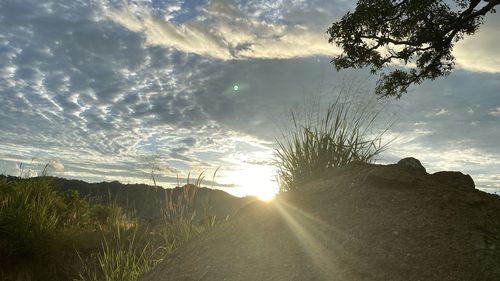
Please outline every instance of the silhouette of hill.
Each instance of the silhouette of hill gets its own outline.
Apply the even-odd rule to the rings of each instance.
[[[477,190],[470,176],[457,172],[443,172],[429,174],[414,161],[401,161],[393,165],[374,165],[355,163],[336,170],[313,182],[307,184],[296,190],[281,194],[270,204],[255,202],[242,209],[228,221],[194,238],[140,279],[142,281],[174,281],[201,280],[208,281],[231,280],[267,280],[282,281],[305,280],[380,281],[421,280],[486,281],[500,280],[500,197]]]
[[[90,183],[81,180],[67,179],[55,177],[49,177],[54,190],[61,192],[68,190],[77,190],[81,197],[87,197],[91,202],[106,204],[114,202],[129,213],[132,213],[140,219],[157,219],[161,218],[161,211],[166,205],[166,201],[169,196],[177,197],[182,192],[182,187],[178,187],[171,189],[141,184],[123,184],[117,181],[110,182]],[[197,194],[196,211],[200,219],[207,211],[221,219],[233,214],[241,207],[257,199],[253,197],[238,198],[220,190],[202,187],[197,190]],[[16,177],[0,175],[0,179],[3,178],[8,181],[19,180],[23,180]],[[206,210],[209,205],[211,210]]]

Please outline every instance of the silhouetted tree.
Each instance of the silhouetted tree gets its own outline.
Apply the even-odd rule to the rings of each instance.
[[[337,69],[370,67],[371,74],[375,74],[390,63],[403,64],[408,68],[397,68],[389,73],[382,73],[375,89],[376,93],[383,96],[394,96],[399,98],[413,84],[418,84],[427,79],[433,80],[438,77],[448,75],[454,67],[453,45],[467,35],[474,34],[484,21],[484,16],[489,12],[495,13],[495,6],[500,4],[500,0],[359,0],[354,12],[349,12],[338,22],[333,23],[327,31],[330,37],[328,42],[333,43],[342,48],[344,52],[331,60]]]

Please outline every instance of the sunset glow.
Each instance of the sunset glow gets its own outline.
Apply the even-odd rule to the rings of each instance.
[[[278,191],[278,184],[275,178],[276,172],[274,167],[265,165],[246,165],[237,170],[229,172],[223,177],[225,177],[224,181],[228,183],[233,183],[236,187],[231,189],[227,189],[228,192],[237,196],[244,196],[249,195],[258,197],[260,200],[268,202],[274,198]]]

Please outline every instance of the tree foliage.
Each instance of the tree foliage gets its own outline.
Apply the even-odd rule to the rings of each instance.
[[[465,36],[474,34],[484,21],[484,17],[487,13],[495,12],[495,6],[500,4],[500,0],[363,0],[359,0],[354,11],[344,15],[340,21],[334,23],[327,31],[330,42],[342,48],[343,52],[331,60],[338,70],[348,68],[360,68],[369,67],[372,74],[378,73],[389,64],[395,65],[395,69],[388,73],[381,73],[376,88],[376,93],[382,96],[390,96],[401,97],[411,84],[419,84],[427,79],[433,80],[439,77],[448,75],[454,67],[453,45]],[[407,67],[396,67],[402,65]]]

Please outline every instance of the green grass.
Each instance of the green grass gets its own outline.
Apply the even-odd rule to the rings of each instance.
[[[28,254],[31,249],[36,246],[36,240],[42,240],[50,237],[55,234],[57,228],[62,222],[62,216],[58,210],[59,202],[58,198],[50,188],[47,181],[41,179],[37,181],[34,180],[14,183],[7,185],[4,181],[0,187],[2,195],[2,200],[0,206],[0,227],[3,235],[9,237],[13,243],[9,244],[4,250],[7,256]]]
[[[151,245],[138,236],[138,228],[126,229],[122,226],[116,225],[114,230],[110,233],[103,233],[100,251],[93,253],[88,258],[79,257],[83,265],[78,277],[74,281],[112,281],[116,280],[129,281],[136,281],[140,275],[151,269],[154,265],[155,261],[149,258],[151,254]]]
[[[63,265],[76,260],[73,251],[73,245],[77,245],[82,237],[76,234],[84,232],[75,230],[79,229],[86,230],[90,223],[89,206],[79,199],[74,197],[74,192],[57,193],[52,190],[49,182],[45,177],[33,179],[25,179],[8,183],[4,181],[0,182],[0,265],[2,272],[7,270],[13,272],[17,270],[24,271],[35,280],[65,280],[72,268]]]
[[[353,161],[370,162],[385,149],[388,143],[381,140],[388,128],[375,132],[373,126],[381,111],[371,111],[370,103],[359,105],[340,94],[324,111],[315,108],[306,113],[308,120],[299,120],[297,112],[292,112],[291,117],[294,124],[289,131],[283,134],[283,138],[277,141],[279,147],[275,151],[276,162],[279,169],[278,174],[280,181],[280,191],[287,191],[299,188],[304,183],[317,178],[329,170],[338,167],[344,166]]]
[[[100,251],[92,254],[88,259],[80,258],[84,266],[79,276],[75,281],[111,281],[115,280],[134,281],[142,274],[148,271],[156,264],[168,256],[192,237],[215,225],[215,217],[209,216],[200,222],[195,221],[195,205],[197,198],[197,192],[203,178],[201,174],[195,184],[185,184],[182,188],[182,192],[176,198],[172,195],[165,199],[167,203],[163,210],[163,223],[142,228],[136,222],[134,227],[127,229],[123,226],[117,225],[113,232],[104,234]],[[208,218],[211,223],[206,223]]]
[[[17,280],[22,276],[28,276],[29,280],[46,280],[109,281],[113,280],[134,281],[143,273],[149,270],[157,263],[165,258],[193,236],[212,226],[216,218],[208,215],[206,220],[196,221],[194,204],[197,199],[197,189],[202,180],[201,175],[196,184],[185,184],[181,196],[168,198],[164,219],[159,222],[151,223],[140,222],[124,213],[120,207],[113,203],[105,205],[91,203],[78,195],[77,191],[55,192],[51,187],[50,182],[44,177],[6,182],[0,180],[0,277],[2,281]]]

